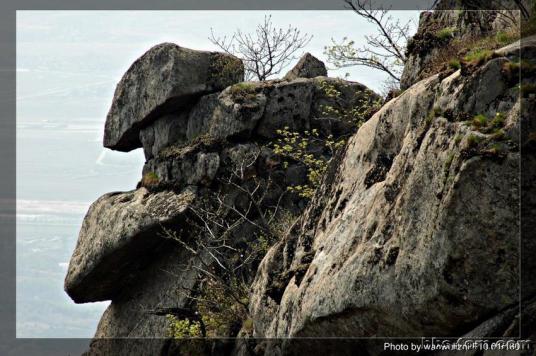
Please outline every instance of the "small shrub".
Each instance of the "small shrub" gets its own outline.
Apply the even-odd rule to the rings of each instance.
[[[344,121],[354,124],[358,128],[382,106],[380,97],[375,101],[372,100],[374,93],[369,90],[356,94],[363,97],[358,98],[354,106],[350,108],[343,108],[339,105],[335,104],[342,94],[334,84],[328,81],[324,80],[320,82],[320,87],[326,96],[334,101],[335,105],[321,105],[322,116],[338,118]]]
[[[338,90],[337,90],[336,86],[329,82],[325,80],[324,80],[320,82],[320,88],[323,90],[327,97],[332,98],[339,98],[341,94],[342,93]]]
[[[451,59],[448,64],[451,69],[459,70],[461,68],[461,64],[459,60],[457,59]]]
[[[457,146],[461,141],[462,141],[463,137],[461,134],[457,134],[459,135],[456,135],[454,141]]]
[[[486,116],[482,114],[477,114],[479,115],[474,116],[471,122],[474,128],[481,129],[486,127],[488,122],[488,120]]]
[[[504,127],[506,119],[505,115],[503,113],[499,112],[497,112],[495,116],[491,121],[489,126],[496,129]]]
[[[253,331],[253,320],[250,318],[249,318],[245,320],[242,326],[245,331],[249,334],[251,334]]]
[[[179,339],[197,337],[202,337],[200,322],[195,321],[191,321],[187,319],[179,319],[173,315],[167,315],[168,331],[168,336],[172,338]]]
[[[512,32],[498,31],[495,37],[498,43],[502,45],[506,45],[514,42],[520,37],[515,33]]]
[[[478,48],[472,50],[464,57],[464,61],[469,62],[473,64],[479,65],[484,63],[491,59],[493,56],[494,51],[493,51],[489,49]]]
[[[469,148],[472,148],[477,147],[481,140],[481,137],[477,136],[473,134],[468,135],[467,144]]]
[[[490,145],[490,146],[486,148],[481,150],[481,154],[488,157],[498,158],[505,157],[507,153],[506,145],[496,142]]]
[[[242,63],[237,60],[221,54],[216,54],[213,60],[209,69],[208,79],[215,82],[220,82],[227,83],[230,81],[236,81],[239,77],[243,77],[243,72]]]
[[[157,185],[160,181],[160,179],[156,173],[152,172],[147,172],[143,177],[141,183],[142,186],[147,187],[153,187]]]
[[[536,65],[526,60],[522,60],[520,61],[510,61],[503,64],[503,70],[507,73],[511,75],[513,74],[517,74],[521,71],[522,75],[524,76],[528,76],[536,74]]]
[[[453,27],[446,27],[436,32],[435,36],[439,39],[442,40],[446,40],[446,39],[454,37],[454,34],[456,29]]]
[[[328,165],[328,160],[323,156],[310,153],[310,145],[314,142],[321,145],[325,149],[333,153],[345,144],[345,140],[341,139],[337,140],[331,135],[324,139],[320,137],[318,130],[306,131],[302,134],[295,132],[291,132],[287,126],[282,130],[276,130],[277,134],[281,136],[272,146],[275,154],[280,156],[284,159],[283,166],[288,166],[288,160],[302,163],[307,169],[307,184],[291,186],[287,187],[287,190],[295,193],[304,198],[311,198],[314,192],[321,182]]]
[[[501,141],[506,139],[506,135],[503,129],[498,129],[494,131],[491,137],[491,139],[497,141]]]

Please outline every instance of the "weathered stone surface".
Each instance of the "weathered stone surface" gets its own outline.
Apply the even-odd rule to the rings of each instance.
[[[299,78],[313,78],[319,76],[327,76],[327,70],[323,62],[318,59],[309,53],[305,53],[298,62],[284,77],[285,80],[293,80]]]
[[[250,301],[250,310],[254,323],[254,337],[325,336],[456,336],[465,334],[494,314],[517,304],[519,295],[519,162],[519,141],[513,132],[518,132],[519,121],[518,96],[513,94],[516,84],[509,81],[507,73],[498,70],[507,59],[497,57],[465,77],[455,73],[445,78],[437,74],[414,85],[397,98],[389,102],[365,124],[351,140],[346,152],[334,163],[328,176],[295,230],[270,250],[259,268]],[[481,112],[492,119],[498,111],[506,118],[502,129],[508,139],[504,140],[492,132],[482,132],[464,121]]]
[[[126,151],[141,147],[139,132],[142,128],[157,118],[166,114],[176,112],[193,103],[195,99],[205,94],[221,90],[230,85],[243,80],[243,65],[240,60],[230,55],[214,52],[197,51],[181,47],[171,43],[163,43],[152,48],[136,61],[125,74],[117,86],[112,104],[106,120],[104,136],[104,146],[115,150]]]
[[[184,266],[196,263],[191,254],[172,241],[168,241],[160,249],[155,256],[154,262],[146,268],[138,275],[136,284],[124,289],[121,295],[117,296],[103,314],[96,331],[95,338],[87,355],[107,355],[118,354],[141,355],[160,355],[170,340],[166,340],[168,327],[166,314],[173,314],[173,310],[183,308],[188,301],[183,291],[193,288],[198,273],[193,268],[185,270]],[[137,343],[134,338],[140,338],[144,342]],[[114,338],[126,338],[123,342]]]
[[[189,140],[206,134],[216,139],[239,139],[243,140],[259,136],[265,139],[273,139],[276,135],[276,130],[286,127],[290,130],[298,131],[309,130],[314,128],[326,130],[331,127],[338,131],[349,130],[352,123],[344,118],[335,116],[337,112],[345,112],[357,107],[371,106],[374,101],[378,99],[377,95],[360,83],[325,77],[317,77],[312,79],[300,78],[290,81],[280,81],[240,83],[230,87],[219,94],[214,94],[203,97],[192,109],[189,116],[187,135]],[[326,112],[326,107],[334,108],[336,112]],[[318,120],[326,117],[326,121]]]
[[[93,203],[85,217],[76,247],[71,258],[65,282],[65,290],[76,303],[93,302],[113,299],[131,279],[139,268],[146,262],[162,242],[161,232],[163,227],[170,227],[180,224],[182,216],[196,194],[189,189],[178,195],[172,192],[149,193],[144,187],[132,192],[106,194]]]
[[[157,155],[162,149],[173,144],[187,142],[187,132],[188,112],[183,112],[176,114],[170,114],[157,119],[157,120],[150,125],[140,130],[140,140],[142,143],[146,160],[150,159]]]
[[[508,19],[501,15],[501,11],[475,11],[471,6],[478,6],[477,2],[470,5],[458,4],[450,0],[441,0],[436,6],[437,11],[421,13],[417,33],[408,42],[406,55],[407,59],[400,81],[401,88],[404,89],[438,71],[430,72],[433,66],[437,65],[437,61],[445,61],[449,58],[440,58],[444,56],[455,57],[460,55],[456,52],[445,54],[442,50],[454,39],[470,44],[476,39],[488,36],[495,36],[498,31],[510,31],[517,32],[517,29],[512,29],[512,18],[519,20],[519,12],[508,13]],[[444,28],[451,28],[454,32],[452,37],[442,38],[435,35]],[[461,7],[459,10],[453,10]]]
[[[219,151],[222,147],[216,142],[211,141],[207,143],[201,142],[182,147],[171,147],[165,151],[159,156],[146,162],[143,169],[143,175],[154,173],[160,181],[159,184],[167,184],[182,188],[191,185],[210,185],[217,173],[220,167],[220,160]]]

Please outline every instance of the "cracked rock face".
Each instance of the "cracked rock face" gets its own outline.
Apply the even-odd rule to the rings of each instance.
[[[104,146],[119,151],[129,151],[142,146],[139,137],[140,130],[155,119],[164,115],[176,112],[190,105],[200,96],[213,92],[219,91],[232,84],[242,81],[244,72],[242,62],[235,57],[221,53],[197,51],[181,47],[171,43],[163,43],[152,48],[132,64],[117,86],[112,104],[105,123]]]
[[[75,302],[80,303],[109,300],[115,297],[128,282],[132,271],[143,266],[147,259],[162,243],[163,228],[180,225],[182,216],[196,194],[188,189],[179,195],[172,192],[149,193],[147,189],[141,188],[132,192],[106,194],[92,204],[84,220],[75,250],[70,261],[65,282],[65,290]]]
[[[250,302],[250,311],[254,320],[254,337],[325,336],[419,336],[464,335],[494,314],[519,303],[519,245],[520,161],[519,146],[520,100],[509,74],[502,69],[509,55],[503,51],[504,57],[492,59],[471,73],[439,74],[419,82],[388,103],[360,128],[334,166],[294,231],[270,250],[259,267]],[[475,127],[466,119],[484,113],[490,122],[498,113],[504,121],[492,130]]]
[[[420,16],[418,31],[408,42],[406,55],[407,59],[400,81],[401,89],[406,89],[415,83],[431,75],[428,71],[438,57],[442,56],[441,50],[449,44],[455,38],[466,43],[468,47],[472,46],[472,41],[488,36],[495,36],[498,31],[507,31],[513,18],[520,20],[517,12],[508,13],[507,17],[501,16],[501,11],[471,10],[470,5],[459,4],[450,0],[442,0],[435,6],[438,11],[428,12],[422,12]],[[452,29],[455,35],[444,38],[435,35],[440,31],[448,28]],[[460,57],[458,53],[450,53],[446,56]],[[448,10],[462,6],[460,10],[456,11]],[[469,6],[466,11],[463,6]],[[473,2],[474,7],[478,2]]]
[[[221,92],[203,96],[191,107],[177,114],[167,115],[157,119],[154,123],[141,130],[140,135],[146,158],[150,160],[159,156],[159,152],[170,146],[184,146],[202,137],[218,140],[241,141],[263,139],[273,139],[277,136],[276,131],[286,127],[293,131],[302,131],[316,129],[327,136],[332,133],[338,136],[349,134],[355,125],[344,118],[338,117],[337,113],[344,112],[356,108],[371,106],[378,96],[360,83],[325,77],[317,77],[312,79],[300,78],[290,81],[245,82],[230,86]],[[326,107],[334,108],[334,112],[326,112]],[[326,93],[330,90],[337,91],[336,95]]]
[[[168,322],[165,316],[171,311],[191,309],[192,300],[185,296],[185,291],[194,291],[201,277],[195,267],[210,255],[206,247],[207,233],[203,230],[199,213],[215,209],[222,219],[236,218],[228,208],[217,208],[218,200],[238,211],[250,212],[251,206],[247,188],[263,191],[259,209],[274,209],[279,214],[297,215],[304,210],[307,199],[287,192],[287,186],[307,184],[307,168],[298,161],[283,162],[281,157],[275,155],[270,143],[278,138],[277,130],[286,129],[300,131],[318,129],[318,137],[338,139],[355,133],[356,123],[339,114],[355,107],[373,110],[377,95],[359,83],[324,77],[238,83],[242,76],[242,64],[232,57],[215,53],[193,51],[170,44],[162,44],[154,47],[132,65],[119,84],[106,122],[105,147],[126,151],[143,146],[146,159],[138,189],[130,192],[106,194],[93,204],[85,217],[76,248],[71,259],[64,288],[75,302],[80,303],[108,300],[112,301],[101,319],[88,354],[162,354],[170,347],[167,342]],[[228,242],[240,246],[254,245],[259,235],[258,223],[237,225]],[[149,343],[110,343],[106,338],[163,338]],[[314,141],[307,149],[329,160],[332,152]],[[243,272],[251,282],[259,261],[259,256],[251,269]],[[326,113],[326,106],[332,107],[336,111]],[[188,245],[197,244],[199,250],[195,251]],[[262,219],[253,213],[248,219]],[[223,62],[227,64],[214,69]]]

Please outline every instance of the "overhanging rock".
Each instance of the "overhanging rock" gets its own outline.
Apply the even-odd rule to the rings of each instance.
[[[194,190],[184,190],[180,195],[170,191],[151,193],[144,188],[128,192],[106,194],[93,203],[84,220],[75,250],[71,259],[65,281],[65,290],[76,303],[103,301],[112,299],[135,274],[136,269],[149,261],[152,254],[165,240],[162,236],[165,228],[180,226],[188,207],[195,197]]]
[[[243,80],[244,71],[242,62],[238,58],[222,53],[191,50],[171,43],[164,43],[153,47],[131,65],[117,86],[109,113],[106,120],[104,136],[104,146],[119,151],[128,151],[141,147],[139,135],[140,129],[156,119],[166,114],[179,111],[190,105],[199,97],[206,94],[222,90],[228,86]]]

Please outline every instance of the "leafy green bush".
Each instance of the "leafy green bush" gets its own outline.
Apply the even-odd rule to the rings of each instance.
[[[474,128],[481,129],[479,128],[484,128],[487,126],[488,120],[486,116],[482,114],[477,114],[479,115],[474,116],[472,120],[472,124]]]
[[[307,169],[307,184],[291,186],[287,187],[288,190],[295,193],[304,198],[311,198],[315,190],[321,183],[323,176],[326,171],[328,164],[328,159],[320,154],[315,155],[311,153],[310,147],[312,143],[322,146],[323,149],[327,149],[332,154],[346,143],[344,139],[335,140],[331,134],[325,139],[321,138],[317,128],[310,131],[306,131],[302,134],[295,132],[291,132],[287,126],[282,130],[276,131],[280,138],[272,145],[274,153],[280,156],[285,160],[283,163],[284,168],[288,167],[288,160],[302,163]]]
[[[454,27],[447,27],[437,31],[435,35],[438,39],[443,40],[454,37],[454,34],[456,30]]]
[[[498,43],[502,45],[506,45],[515,42],[519,37],[519,35],[515,33],[512,32],[498,31],[495,37]]]
[[[493,57],[493,50],[481,48],[477,48],[472,50],[464,57],[464,61],[469,62],[473,64],[479,65],[489,60]]]
[[[168,331],[168,336],[172,338],[179,339],[197,337],[202,337],[201,327],[200,322],[196,321],[191,321],[187,319],[179,319],[173,315],[167,315]]]
[[[504,127],[506,119],[505,115],[503,113],[499,112],[497,112],[495,116],[490,122],[490,127],[497,129],[500,128]]]
[[[461,64],[459,60],[457,59],[451,59],[448,64],[450,68],[457,70],[461,68]]]
[[[354,124],[358,128],[375,112],[381,107],[381,99],[378,98],[377,100],[373,102],[372,98],[374,94],[371,90],[366,89],[356,103],[352,108],[343,108],[332,105],[321,105],[322,116],[338,118],[347,122]],[[335,85],[331,82],[323,80],[325,81],[320,82],[320,87],[326,96],[334,101],[338,100],[342,94]]]

